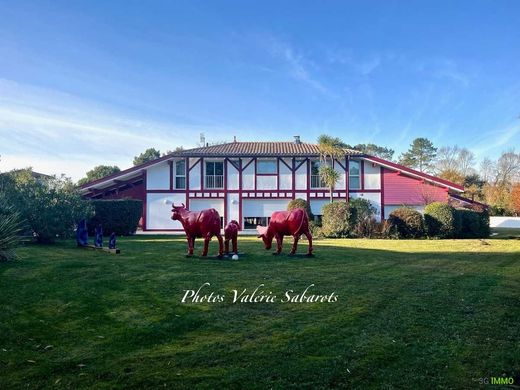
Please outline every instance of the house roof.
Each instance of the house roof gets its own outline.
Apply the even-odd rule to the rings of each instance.
[[[141,175],[147,168],[175,158],[184,157],[299,157],[315,157],[319,156],[318,144],[288,142],[234,142],[222,144],[202,147],[178,151],[148,162],[138,165],[103,178],[86,183],[79,187],[85,193],[93,189],[103,189],[123,180],[131,180]],[[345,156],[356,156],[408,174],[452,189],[460,192],[464,192],[464,187],[446,180],[421,172],[412,169],[399,164],[372,156],[366,155],[359,151],[351,149],[345,149]]]
[[[294,156],[319,156],[319,149],[317,144],[289,142],[233,142],[222,144],[202,147],[181,151],[178,154],[182,156],[191,157],[226,157],[235,156],[240,157],[253,156],[257,157]],[[361,155],[362,152],[351,149],[345,149],[345,155]]]

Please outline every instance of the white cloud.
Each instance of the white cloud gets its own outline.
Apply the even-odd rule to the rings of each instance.
[[[32,166],[35,170],[50,174],[65,174],[75,179],[82,177],[87,170],[98,164],[117,164],[123,169],[130,165],[132,157],[150,146],[165,151],[179,145],[186,147],[194,146],[200,131],[210,131],[217,139],[224,133],[221,129],[203,128],[192,126],[179,126],[138,119],[127,113],[122,113],[110,107],[103,107],[66,93],[26,85],[0,79],[0,150],[1,160],[0,170],[4,171],[10,169]]]

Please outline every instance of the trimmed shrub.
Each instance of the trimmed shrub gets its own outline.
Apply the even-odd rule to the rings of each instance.
[[[95,211],[94,215],[87,223],[90,235],[94,234],[95,227],[101,224],[103,227],[103,231],[106,236],[113,232],[119,235],[129,235],[134,234],[137,229],[139,220],[142,214],[143,208],[143,203],[141,200],[127,199],[119,199],[115,200],[92,200],[91,203]]]
[[[370,237],[375,234],[377,229],[377,225],[376,221],[374,217],[378,210],[366,199],[360,198],[356,198],[349,201],[349,206],[351,210],[352,218],[353,232],[355,236],[360,237]]]
[[[489,222],[489,213],[485,210],[480,212],[469,209],[456,209],[455,212],[456,220],[460,222],[457,231],[456,236],[460,238],[484,238],[488,237],[490,233]]]
[[[420,212],[412,208],[406,207],[400,207],[391,212],[388,219],[388,225],[387,230],[389,235],[396,238],[419,238],[424,236],[424,222],[423,217]]]
[[[449,204],[440,202],[434,202],[429,204],[425,207],[424,216],[425,226],[429,237],[450,238],[455,236],[459,224],[461,223],[456,219],[454,209]]]
[[[324,236],[333,238],[342,237],[346,237],[350,234],[351,228],[351,211],[347,202],[334,202],[323,206],[322,229]]]
[[[314,218],[314,217],[311,211],[309,203],[306,200],[299,198],[290,201],[287,207],[288,211],[300,208],[306,210],[309,219],[311,222]]]
[[[0,192],[5,200],[26,222],[28,227],[39,243],[52,243],[58,238],[73,237],[75,225],[81,218],[89,217],[93,214],[90,204],[82,198],[80,192],[70,179],[62,177],[34,177],[30,170],[26,169],[2,174],[0,181]]]
[[[323,230],[322,227],[313,221],[309,221],[309,229],[313,238],[313,239],[317,239],[324,238]],[[302,236],[302,238],[305,238],[305,236]]]

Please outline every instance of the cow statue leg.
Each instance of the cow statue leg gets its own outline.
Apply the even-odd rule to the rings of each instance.
[[[204,238],[204,245],[202,255],[203,257],[207,256],[208,253],[209,243],[211,239],[211,235],[209,234],[207,234]]]
[[[283,235],[277,234],[276,233],[275,237],[277,244],[277,248],[276,252],[272,253],[275,255],[279,255],[280,254],[282,250],[283,240]]]
[[[223,257],[223,239],[221,234],[219,232],[216,236],[218,240],[219,244],[219,253],[218,257],[221,258]]]
[[[188,250],[188,256],[192,256],[193,255],[194,247],[194,237],[187,236]]]
[[[313,249],[312,240],[312,236],[309,231],[308,231],[304,233],[307,238],[308,242],[308,251],[307,256],[312,256]]]
[[[229,242],[230,240],[226,238],[224,241],[225,245],[225,253],[228,254],[229,254]]]
[[[236,235],[234,238],[233,236],[232,242],[233,252],[236,254],[238,254],[237,239]]]
[[[299,241],[300,235],[293,235],[293,243],[292,248],[290,254],[290,255],[294,255],[296,253],[298,241]]]

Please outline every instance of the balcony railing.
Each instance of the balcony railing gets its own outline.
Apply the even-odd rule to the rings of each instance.
[[[311,175],[311,188],[325,188],[326,186],[323,180],[321,179],[320,175]]]
[[[219,189],[223,188],[224,180],[223,181],[224,177],[223,175],[206,175],[205,178],[205,188],[210,189]]]

